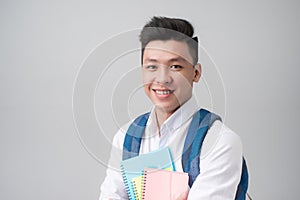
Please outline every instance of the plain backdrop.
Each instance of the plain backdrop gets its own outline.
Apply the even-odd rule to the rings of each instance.
[[[212,68],[204,67],[204,78],[199,84],[199,103],[203,94],[203,103],[222,115],[226,124],[241,136],[250,173],[250,193],[254,199],[298,199],[299,185],[299,128],[300,92],[299,88],[300,60],[300,23],[299,1],[287,0],[270,1],[265,0],[241,1],[236,0],[220,1],[126,1],[32,1],[1,0],[0,5],[0,174],[0,199],[11,200],[23,199],[34,200],[42,199],[47,200],[77,200],[98,199],[99,189],[105,175],[106,163],[109,156],[111,139],[117,128],[143,110],[149,109],[150,104],[144,96],[139,84],[140,78],[134,75],[138,74],[139,52],[134,51],[116,59],[110,69],[98,64],[100,72],[107,69],[97,84],[95,92],[95,114],[103,125],[106,139],[98,141],[90,138],[87,131],[78,130],[73,109],[74,93],[77,79],[83,66],[97,48],[104,52],[103,57],[107,56],[103,43],[111,44],[125,34],[124,45],[134,44],[131,50],[138,44],[138,37],[127,40],[126,32],[139,29],[154,15],[160,15],[185,18],[192,22],[206,52],[202,56],[203,62]],[[78,111],[77,116],[88,122],[91,120]],[[111,130],[109,123],[105,123],[105,119],[113,119]],[[115,84],[110,92],[109,81]]]

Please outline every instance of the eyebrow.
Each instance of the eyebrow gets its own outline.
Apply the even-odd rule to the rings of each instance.
[[[189,62],[187,60],[179,56],[180,57],[173,58],[168,61],[174,62],[178,62],[176,61],[183,62]]]
[[[146,57],[145,62],[158,62],[157,59],[151,58],[147,58]]]
[[[170,62],[183,62],[190,63],[188,61],[180,56],[173,58],[167,61]],[[147,58],[146,57],[145,62],[151,62],[158,63],[158,60],[154,58]]]

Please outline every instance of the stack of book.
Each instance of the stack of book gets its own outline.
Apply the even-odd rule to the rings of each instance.
[[[121,161],[121,167],[123,178],[126,188],[127,193],[130,200],[172,200],[177,198],[177,197],[188,189],[188,174],[181,172],[176,172],[172,158],[171,152],[168,147],[145,154],[142,154],[136,157]]]

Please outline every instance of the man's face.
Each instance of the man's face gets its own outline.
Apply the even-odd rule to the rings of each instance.
[[[191,98],[192,92],[193,82],[198,82],[201,75],[201,68],[200,63],[193,67],[193,60],[188,49],[188,45],[184,42],[172,40],[163,41],[159,40],[155,40],[148,43],[144,51],[143,60],[142,74],[145,93],[146,93],[156,107],[164,112],[171,114],[181,105]]]

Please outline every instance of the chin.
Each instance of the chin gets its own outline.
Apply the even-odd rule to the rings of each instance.
[[[168,113],[172,113],[176,111],[180,106],[181,105],[175,104],[169,104],[158,102],[153,102],[153,103],[157,109],[161,110],[163,112]]]

